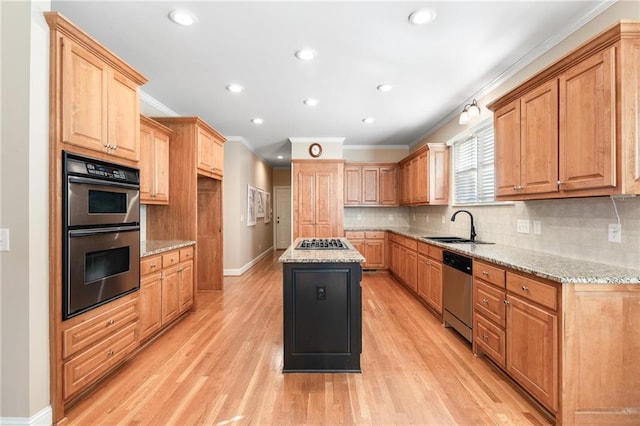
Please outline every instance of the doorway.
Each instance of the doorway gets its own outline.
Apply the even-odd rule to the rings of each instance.
[[[291,244],[292,232],[291,219],[292,213],[291,186],[286,187],[274,187],[275,197],[274,207],[275,229],[275,233],[276,249],[287,249]]]

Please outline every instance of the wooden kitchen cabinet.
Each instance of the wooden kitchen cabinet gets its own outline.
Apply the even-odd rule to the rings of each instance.
[[[417,290],[418,296],[424,300],[438,315],[442,315],[443,284],[442,277],[442,249],[438,247],[420,242],[418,244],[418,261]]]
[[[428,144],[402,160],[399,164],[401,187],[400,205],[448,205],[449,181],[449,151],[447,146],[443,144]]]
[[[363,269],[387,269],[386,252],[386,233],[383,231],[346,231],[345,236],[364,257],[366,260],[362,265]]]
[[[196,124],[197,133],[198,155],[198,173],[215,179],[222,179],[223,175],[224,149],[223,145],[225,138],[212,128],[202,121]]]
[[[343,175],[344,161],[337,161],[298,160],[293,162],[294,187],[293,192],[294,238],[314,238],[339,237],[344,235],[343,224]]]
[[[473,343],[474,353],[482,352],[493,360],[502,368],[506,368],[506,349],[507,345],[506,332],[507,321],[506,312],[506,273],[503,268],[478,260],[473,261],[473,305],[474,311],[473,332],[474,336]]]
[[[632,94],[640,92],[640,22],[622,21],[583,45],[488,106],[494,113],[496,160],[496,198],[504,200],[516,200],[632,194],[640,194],[640,149],[636,143],[640,129],[638,101]]]
[[[418,278],[418,265],[417,242],[416,240],[392,233],[389,236],[391,255],[390,271],[400,280],[400,282],[408,288],[415,294],[417,294]]]
[[[154,204],[165,205],[169,203],[169,148],[171,129],[164,126],[145,116],[140,115],[140,200],[141,204]]]
[[[506,338],[507,345],[506,366],[507,372],[539,401],[548,408],[555,412],[558,408],[558,313],[540,307],[527,298],[508,293]]]
[[[161,255],[146,257],[141,260],[140,316],[140,328],[141,340],[145,340],[153,336],[185,312],[193,305],[194,299],[193,246],[180,249],[172,250]]]
[[[146,79],[140,74],[92,39],[56,12],[47,12],[45,17],[52,31],[51,44],[52,66],[52,82],[51,92],[55,105],[56,131],[61,141],[69,151],[111,161],[116,161],[134,165],[139,161],[139,86],[146,83]]]
[[[344,206],[398,206],[397,165],[389,163],[346,163],[344,170]]]

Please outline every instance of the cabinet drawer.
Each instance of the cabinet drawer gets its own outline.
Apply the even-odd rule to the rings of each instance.
[[[474,342],[479,349],[498,364],[504,368],[505,366],[506,342],[505,336],[505,331],[489,321],[485,320],[481,315],[475,315],[473,328],[474,330]]]
[[[505,291],[484,283],[476,278],[474,281],[474,306],[475,310],[500,326],[504,328],[506,321],[506,309],[505,300],[506,296]]]
[[[172,251],[167,253],[163,255],[162,256],[162,268],[166,268],[170,266],[178,264],[180,260],[180,254],[179,250],[174,250]]]
[[[179,257],[181,262],[186,260],[193,259],[193,255],[194,251],[193,247],[186,247],[188,248],[184,248],[180,249],[179,253]]]
[[[365,238],[370,239],[384,239],[385,237],[385,232],[383,231],[369,231],[365,232]]]
[[[124,359],[137,348],[138,344],[137,336],[136,332],[138,324],[132,323],[127,326],[87,351],[65,363],[64,366],[64,399],[67,399],[83,389],[97,379]]]
[[[428,256],[431,258],[440,262],[442,262],[442,253],[443,249],[439,247],[431,245],[429,245],[428,250]]]
[[[62,335],[63,341],[63,357],[66,358],[98,342],[129,323],[135,322],[138,318],[137,303],[137,299],[128,302],[124,304],[63,331]]]
[[[506,273],[506,282],[507,290],[511,292],[548,308],[555,310],[557,310],[558,293],[558,289],[556,286],[509,272]]]
[[[426,256],[428,255],[430,245],[422,242],[418,242],[418,253],[423,255]]]
[[[505,288],[505,270],[501,268],[491,264],[476,260],[475,260],[473,264],[473,272],[474,276],[482,280],[503,288]]]
[[[417,241],[403,236],[392,234],[393,235],[389,238],[393,241],[405,247],[411,249],[409,250],[417,251],[418,243]]]
[[[365,232],[363,231],[346,231],[345,233],[345,237],[348,239],[364,239],[365,237]]]
[[[143,276],[155,272],[159,271],[162,267],[162,256],[158,255],[159,256],[154,256],[142,258],[140,264],[140,275]]]

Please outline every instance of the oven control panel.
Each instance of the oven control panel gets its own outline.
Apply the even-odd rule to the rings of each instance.
[[[122,180],[127,180],[126,174],[124,170],[118,169],[97,164],[87,163],[86,166],[88,174]]]

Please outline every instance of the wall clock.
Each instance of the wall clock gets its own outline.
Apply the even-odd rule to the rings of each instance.
[[[318,143],[314,143],[309,146],[309,153],[312,157],[317,158],[321,156],[322,152],[322,146]]]

